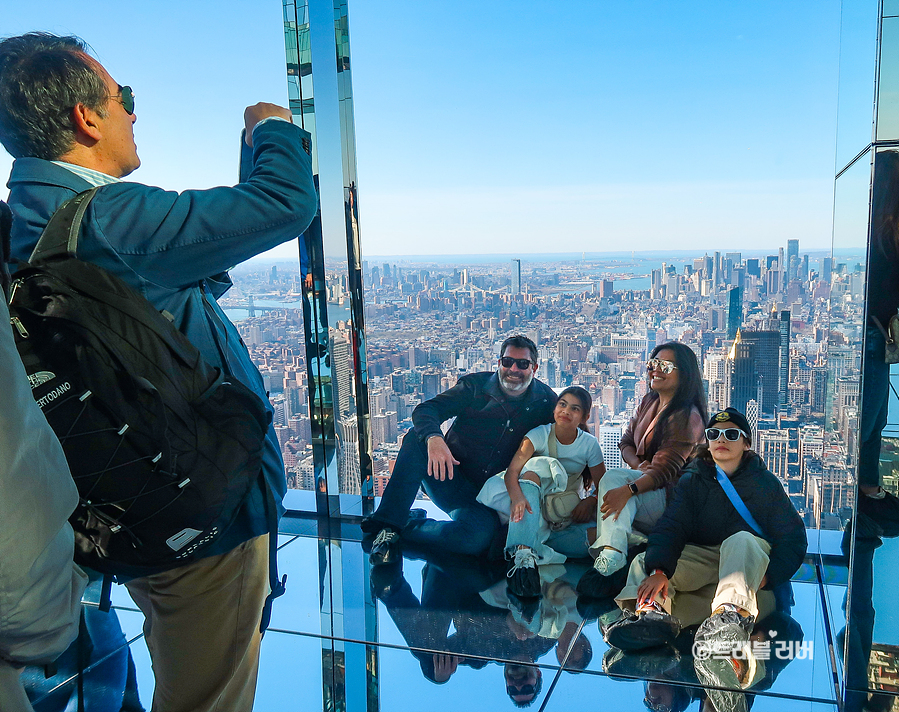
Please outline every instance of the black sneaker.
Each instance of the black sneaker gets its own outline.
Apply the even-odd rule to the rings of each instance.
[[[374,597],[380,600],[384,600],[388,599],[404,587],[408,588],[408,584],[405,579],[403,573],[403,562],[402,557],[398,557],[398,560],[387,564],[372,567],[370,575],[370,584],[372,593]]]
[[[541,594],[541,583],[536,563],[537,559],[534,551],[527,547],[521,547],[514,552],[512,562],[507,573],[507,584],[508,590],[520,599],[529,598],[538,598]]]
[[[522,621],[526,626],[530,626],[539,610],[541,599],[539,596],[535,597],[519,597],[509,589],[507,595],[511,605],[520,615]]]
[[[576,587],[577,592],[581,597],[603,599],[614,599],[625,586],[627,578],[627,566],[609,576],[604,575],[592,567],[583,574]]]
[[[664,612],[651,610],[634,614],[627,614],[617,621],[603,630],[604,639],[610,646],[627,651],[644,650],[658,646],[669,645],[674,642],[681,630],[681,624],[678,619]]]
[[[374,566],[390,564],[395,562],[401,558],[400,544],[400,534],[391,528],[383,528],[378,533],[372,542],[371,550],[369,558],[370,563]]]

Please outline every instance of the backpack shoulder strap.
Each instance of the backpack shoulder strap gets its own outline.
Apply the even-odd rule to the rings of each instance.
[[[7,203],[0,201],[0,287],[3,291],[4,300],[8,298],[10,282],[11,281],[8,264],[11,258],[11,241],[12,211]]]
[[[92,188],[77,195],[63,203],[50,219],[36,245],[28,261],[33,264],[46,261],[55,257],[76,256],[77,247],[81,223],[88,206],[99,188]]]

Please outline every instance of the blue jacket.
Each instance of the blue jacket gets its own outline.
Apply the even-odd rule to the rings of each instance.
[[[222,353],[231,372],[269,404],[261,377],[238,333],[215,301],[232,286],[226,270],[303,233],[316,213],[317,199],[312,179],[311,158],[302,146],[309,134],[289,122],[269,121],[256,128],[252,150],[244,144],[239,185],[176,193],[128,181],[103,186],[92,200],[83,222],[77,257],[103,267],[139,291],[159,309],[172,313],[175,323],[211,364],[222,366]],[[82,178],[55,163],[35,158],[16,159],[9,180],[9,203],[13,211],[12,258],[26,261],[50,217],[63,202],[90,187]],[[227,552],[242,542],[267,532],[262,489],[256,486],[228,533],[204,554],[208,556]],[[283,463],[274,429],[270,427],[263,459],[264,474],[279,503],[287,490]],[[204,308],[204,291],[209,297],[211,315]]]

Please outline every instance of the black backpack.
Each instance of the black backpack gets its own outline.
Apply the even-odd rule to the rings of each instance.
[[[97,188],[72,197],[52,216],[30,258],[14,273],[9,298],[11,320],[17,345],[36,400],[62,444],[81,500],[70,520],[76,535],[76,562],[104,573],[134,577],[179,566],[199,558],[228,528],[255,482],[263,482],[274,553],[276,541],[273,495],[262,477],[262,445],[271,419],[260,398],[240,382],[207,363],[169,318],[125,283],[103,269],[75,258],[81,221]],[[272,594],[284,592],[272,565]]]

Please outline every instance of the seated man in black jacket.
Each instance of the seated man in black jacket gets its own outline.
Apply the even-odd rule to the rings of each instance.
[[[801,565],[808,545],[804,526],[778,479],[768,471],[760,457],[750,450],[750,428],[744,416],[732,407],[713,415],[706,430],[707,443],[683,474],[674,491],[672,499],[650,536],[647,551],[632,562],[627,584],[615,601],[627,614],[604,631],[608,644],[629,651],[670,643],[679,632],[683,622],[671,615],[674,599],[714,586],[714,596],[695,637],[699,647],[715,648],[720,641],[728,650],[745,648],[758,613],[757,594],[762,589],[771,590],[788,581]],[[736,655],[727,656],[741,685],[748,681],[750,663]],[[729,495],[726,490],[732,487],[737,496]],[[682,621],[690,626],[699,620]]]
[[[506,469],[526,433],[536,426],[551,422],[557,395],[551,389],[534,378],[539,363],[535,343],[520,334],[502,342],[497,372],[480,372],[463,376],[454,387],[417,406],[412,414],[413,430],[406,434],[392,474],[377,511],[363,523],[363,531],[374,536],[371,553],[372,564],[389,563],[397,558],[399,541],[451,553],[480,554],[489,547],[499,526],[497,513],[475,500],[487,478]],[[409,517],[410,509],[421,485],[432,500],[453,519],[449,522]],[[440,424],[454,417],[455,421],[444,436]]]

